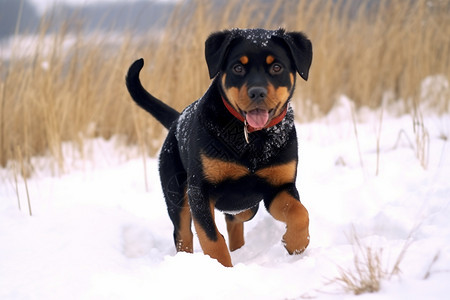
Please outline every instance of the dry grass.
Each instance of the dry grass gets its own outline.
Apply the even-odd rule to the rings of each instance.
[[[370,14],[362,7],[356,11],[346,4],[352,1],[274,1],[262,7],[247,1],[229,0],[219,15],[211,13],[212,7],[210,1],[196,1],[192,10],[179,8],[162,34],[149,33],[147,36],[103,34],[86,35],[69,33],[64,25],[56,35],[47,34],[51,17],[43,17],[40,33],[26,57],[16,54],[23,50],[21,46],[16,46],[10,61],[0,60],[0,167],[15,159],[17,146],[20,146],[25,173],[32,171],[30,156],[49,155],[55,158],[54,171],[64,171],[66,160],[60,144],[65,141],[75,142],[83,155],[83,139],[94,137],[109,138],[114,135],[122,135],[130,143],[138,143],[143,151],[155,154],[164,135],[160,126],[131,103],[124,84],[124,76],[129,65],[137,58],[144,57],[147,62],[142,75],[143,84],[158,97],[179,109],[201,96],[210,84],[204,58],[204,41],[212,31],[233,27],[251,27],[260,26],[273,29],[282,26],[290,30],[303,30],[311,38],[314,48],[314,56],[309,82],[299,82],[295,99],[299,121],[311,120],[319,113],[326,113],[333,105],[337,95],[346,94],[358,105],[379,106],[386,91],[392,92],[396,100],[405,101],[406,113],[414,112],[420,99],[420,83],[426,76],[438,74],[450,78],[450,4],[445,1],[379,1],[377,10],[372,9]],[[438,112],[449,112],[449,90],[443,90],[445,94],[435,106]],[[426,144],[423,130],[419,132],[420,143]]]
[[[335,280],[341,284],[345,292],[350,292],[359,295],[365,293],[374,293],[379,291],[381,282],[386,277],[386,273],[382,268],[381,260],[382,258],[382,249],[373,250],[371,247],[364,248],[364,256],[362,260],[359,256],[354,256],[354,270],[347,270],[340,268],[339,271],[341,276]]]
[[[383,281],[391,280],[393,276],[400,275],[401,272],[400,265],[403,260],[408,249],[413,241],[412,236],[414,229],[410,234],[406,240],[401,250],[392,266],[387,266],[385,261],[383,259],[383,248],[376,248],[364,245],[361,241],[354,228],[351,237],[351,241],[353,245],[353,266],[349,268],[338,267],[339,276],[329,282],[339,284],[345,292],[357,295],[368,293],[375,293],[379,291]]]

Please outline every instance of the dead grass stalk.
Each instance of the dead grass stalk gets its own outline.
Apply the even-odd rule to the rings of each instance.
[[[332,107],[338,95],[346,94],[358,106],[379,107],[384,92],[391,91],[397,101],[405,101],[405,110],[398,113],[410,113],[415,109],[408,99],[420,99],[420,83],[426,76],[438,74],[450,79],[450,4],[445,1],[422,0],[412,1],[378,1],[372,6],[356,1],[280,1],[255,3],[235,0],[223,2],[219,10],[209,1],[198,0],[186,8],[182,1],[168,25],[162,32],[151,31],[147,34],[136,35],[131,31],[127,33],[98,33],[84,34],[81,30],[69,31],[69,23],[81,23],[75,16],[64,24],[57,33],[49,33],[52,15],[43,16],[38,36],[32,38],[16,36],[16,43],[9,58],[0,60],[1,99],[0,164],[4,168],[9,160],[14,160],[16,146],[20,145],[24,161],[30,161],[31,156],[48,155],[54,158],[54,172],[64,172],[66,160],[61,144],[66,141],[74,142],[83,156],[83,142],[86,138],[124,136],[128,143],[146,145],[142,149],[152,155],[156,153],[165,134],[160,125],[142,111],[133,113],[134,104],[130,100],[124,84],[124,76],[129,65],[137,58],[144,57],[146,62],[142,75],[142,83],[158,97],[179,110],[203,95],[210,83],[204,59],[204,41],[212,31],[233,27],[264,27],[274,29],[281,26],[291,30],[300,30],[307,33],[314,45],[314,58],[308,83],[299,80],[294,100],[299,108],[309,108],[296,111],[299,120],[306,121],[326,112]],[[450,90],[434,106],[439,113],[448,112],[450,96]],[[426,145],[426,133],[418,130],[421,145]],[[356,2],[361,5],[349,5]]]
[[[391,280],[393,276],[399,275],[401,272],[400,265],[404,258],[408,249],[412,243],[412,234],[417,228],[413,230],[405,241],[401,250],[397,256],[393,266],[389,268],[383,260],[383,248],[374,248],[370,246],[363,245],[354,228],[351,236],[351,240],[353,245],[353,266],[349,268],[338,267],[339,276],[330,282],[332,283],[337,283],[342,287],[344,291],[358,295],[365,293],[374,293],[380,290],[382,282],[386,280]]]

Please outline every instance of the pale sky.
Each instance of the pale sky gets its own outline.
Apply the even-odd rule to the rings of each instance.
[[[36,6],[37,10],[41,13],[51,6],[56,3],[67,3],[75,5],[82,5],[91,4],[95,2],[126,2],[149,1],[157,2],[155,1],[162,2],[175,2],[180,0],[28,0]]]

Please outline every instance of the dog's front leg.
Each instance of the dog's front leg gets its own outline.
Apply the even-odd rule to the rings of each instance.
[[[214,203],[205,197],[204,193],[201,192],[200,189],[189,187],[188,193],[195,229],[199,239],[200,244],[204,253],[217,260],[223,265],[227,267],[232,267],[231,257],[226,244],[224,237],[218,230],[214,220]]]
[[[308,245],[310,240],[308,226],[309,228],[309,219],[308,212],[298,199],[285,189],[275,196],[273,200],[268,206],[269,213],[276,219],[285,223],[286,225],[286,232],[283,237],[283,240],[285,247],[290,254],[299,254],[303,252]],[[294,194],[298,194],[294,186],[293,190]]]

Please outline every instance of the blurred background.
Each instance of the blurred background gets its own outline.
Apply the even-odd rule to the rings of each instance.
[[[450,0],[416,0],[402,1],[380,0],[318,0],[314,1],[290,0],[254,0],[90,1],[78,1],[0,0],[0,167],[7,167],[9,161],[20,159],[32,170],[31,157],[45,155],[55,158],[55,170],[63,171],[67,156],[62,150],[62,143],[70,142],[77,146],[80,152],[84,151],[83,143],[86,139],[120,137],[126,144],[138,144],[145,153],[156,154],[166,133],[159,124],[134,105],[125,89],[124,78],[129,65],[138,58],[145,58],[145,64],[141,77],[144,86],[154,95],[179,110],[203,95],[210,83],[204,56],[204,42],[211,32],[234,27],[263,27],[269,29],[283,27],[290,31],[304,31],[313,43],[313,61],[308,82],[299,79],[293,102],[298,122],[309,122],[328,113],[340,96],[345,95],[359,108],[389,110],[391,114],[411,114],[418,116],[426,110],[438,114],[448,113],[450,105]]]

